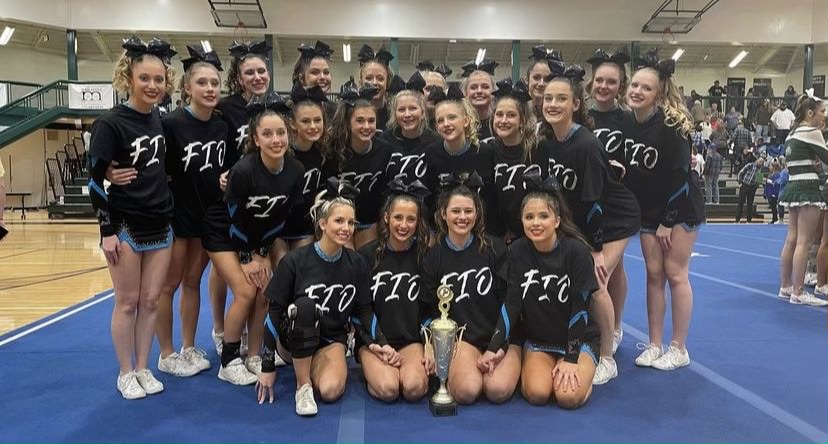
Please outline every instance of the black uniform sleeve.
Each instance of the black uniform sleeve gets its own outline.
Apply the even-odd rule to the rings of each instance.
[[[352,316],[352,323],[363,344],[368,345],[375,343],[381,345],[385,345],[388,343],[379,325],[378,319],[373,310],[372,298],[370,288],[371,273],[366,263],[360,255],[354,254],[356,270],[354,271],[357,291],[355,312],[355,316]]]
[[[111,224],[108,195],[104,189],[104,182],[106,170],[113,158],[114,152],[121,142],[114,129],[103,120],[99,120],[93,127],[91,133],[88,166],[90,177],[88,186],[92,205],[97,217],[101,236],[108,237],[116,234],[116,228]]]
[[[664,178],[666,189],[670,192],[662,218],[661,225],[671,227],[675,224],[680,208],[689,205],[690,194],[689,181],[688,182],[691,152],[689,141],[683,136],[678,133],[676,129],[665,126],[662,130],[666,135],[664,142],[659,148],[659,152],[672,152],[668,166],[669,171]]]
[[[569,271],[571,278],[569,295],[570,309],[570,317],[568,327],[568,338],[564,360],[571,363],[577,363],[581,348],[584,341],[588,324],[588,311],[591,295],[598,288],[593,271],[594,264],[591,255],[586,248],[574,248],[571,253],[571,258],[569,262]]]
[[[229,235],[236,252],[249,252],[253,250],[251,239],[248,237],[251,232],[248,226],[248,221],[253,217],[246,208],[246,200],[250,193],[250,178],[243,172],[235,169],[230,172],[225,198],[228,208],[231,224],[229,230]]]
[[[580,200],[588,210],[585,216],[585,235],[590,244],[595,251],[602,251],[603,243],[603,209],[600,201],[605,185],[605,160],[601,153],[602,149],[598,140],[589,132],[588,134],[596,143],[592,143],[583,150],[583,174],[584,183],[582,184]]]
[[[512,329],[521,316],[523,309],[523,302],[521,285],[521,276],[511,276],[511,272],[518,269],[510,265],[512,254],[505,254],[505,259],[495,274],[495,278],[501,281],[508,283],[505,295],[505,300],[501,306],[497,326],[487,349],[489,351],[495,352],[499,349],[507,350],[509,343]]]
[[[278,327],[288,306],[293,298],[296,273],[293,259],[286,256],[279,264],[265,291],[269,306],[265,320],[264,339],[264,349],[262,367],[263,372],[275,372],[274,355],[277,349]]]

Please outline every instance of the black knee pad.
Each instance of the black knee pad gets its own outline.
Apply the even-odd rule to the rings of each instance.
[[[321,318],[321,311],[313,300],[307,297],[297,298],[288,308],[283,323],[283,329],[286,333],[287,338],[285,345],[289,350],[294,358],[303,358],[311,356],[317,348],[320,339],[319,334],[319,321]]]

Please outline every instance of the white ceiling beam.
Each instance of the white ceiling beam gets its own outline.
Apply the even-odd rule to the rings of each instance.
[[[281,45],[279,40],[275,35],[273,38],[273,47],[274,45],[273,52],[274,57],[280,66],[283,64],[283,57]]]
[[[98,48],[100,52],[101,52],[108,62],[113,62],[112,53],[108,46],[104,40],[99,32],[91,32],[90,35]]]
[[[755,73],[762,69],[766,63],[772,59],[779,51],[781,47],[778,46],[767,49],[760,59],[756,63],[756,65],[753,71]]]
[[[786,74],[789,73],[800,51],[800,47],[798,46],[797,46],[794,51],[790,58],[786,68],[785,71]]]
[[[44,42],[45,44],[44,40],[48,40],[48,36],[47,29],[43,28],[42,28],[38,30],[32,43],[35,49],[39,49],[42,45]],[[44,36],[46,36],[46,39],[44,39]]]

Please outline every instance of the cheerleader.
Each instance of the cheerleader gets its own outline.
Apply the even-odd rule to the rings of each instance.
[[[527,70],[525,80],[533,100],[533,108],[537,122],[544,122],[542,106],[543,104],[543,98],[546,86],[547,80],[551,73],[549,66],[549,61],[558,61],[562,60],[560,52],[556,50],[548,49],[543,45],[537,45],[532,48],[532,55],[529,56],[530,64]]]
[[[533,171],[540,173],[541,169],[536,152],[537,139],[535,118],[531,106],[531,97],[525,84],[521,79],[513,85],[510,78],[498,81],[495,93],[495,107],[492,126],[495,136],[488,145],[494,156],[494,194],[493,219],[501,222],[494,227],[489,227],[489,232],[504,239],[509,244],[513,239],[524,236],[520,214],[520,205],[526,192],[523,183],[524,174]]]
[[[353,234],[355,226],[355,210],[351,199],[358,191],[345,182],[330,177],[326,190],[320,193],[311,211],[319,241],[292,251],[280,262],[276,275],[267,288],[269,307],[265,357],[257,385],[257,399],[260,404],[274,399],[273,388],[276,376],[273,360],[276,353],[293,364],[296,376],[295,412],[301,416],[315,415],[318,411],[314,395],[315,390],[324,402],[334,402],[344,394],[347,379],[346,348],[347,336],[351,319],[359,325],[374,326],[376,321],[371,308],[370,271],[364,260],[357,252],[345,247]],[[385,340],[380,328],[357,328],[368,350],[389,365],[399,366],[400,356]]]
[[[493,109],[492,103],[493,99],[492,93],[495,87],[495,83],[493,77],[495,68],[499,65],[496,61],[487,59],[482,61],[478,64],[473,61],[469,62],[462,66],[463,72],[461,75],[464,79],[460,87],[477,113],[479,126],[478,133],[481,142],[485,142],[492,137],[492,121],[491,117]]]
[[[639,68],[632,77],[625,99],[634,114],[634,118],[625,134],[626,175],[625,184],[635,195],[640,205],[642,223],[640,240],[647,271],[647,296],[649,343],[635,361],[637,366],[651,366],[661,370],[673,370],[690,364],[686,343],[692,311],[692,290],[688,275],[690,255],[700,227],[705,221],[703,198],[697,181],[690,171],[690,146],[688,135],[692,127],[692,118],[672,80],[676,62],[672,59],[660,60],[653,50],[637,61]],[[670,344],[666,352],[662,350],[663,328],[665,309],[665,282],[670,285],[673,329]]]
[[[376,238],[376,224],[379,214],[386,183],[385,170],[389,163],[390,153],[386,146],[376,138],[377,126],[377,113],[370,99],[376,95],[376,89],[371,85],[365,85],[359,91],[349,88],[340,95],[340,102],[331,126],[331,146],[338,159],[338,174],[341,179],[353,184],[359,191],[354,201],[356,211],[357,225],[351,246],[358,249]]]
[[[225,85],[231,94],[219,102],[218,108],[228,127],[227,152],[225,161],[228,171],[243,154],[248,140],[248,127],[249,117],[245,108],[253,97],[263,97],[267,92],[270,85],[270,76],[267,55],[271,48],[263,41],[249,43],[236,41],[230,48],[231,62]],[[213,322],[212,337],[217,352],[220,356],[223,341],[227,286],[212,266],[209,281],[209,289]],[[222,202],[218,202],[206,211],[210,215],[205,222],[205,229],[213,234],[209,234],[212,251],[233,251],[232,244],[222,242],[228,218],[226,205]],[[220,178],[222,190],[227,188],[227,173]],[[247,343],[245,333],[243,350],[246,354]],[[212,224],[213,219],[218,222]]]
[[[426,173],[427,165],[425,158],[426,147],[438,141],[440,137],[427,126],[426,106],[422,91],[426,88],[424,79],[419,72],[415,72],[399,91],[395,91],[391,103],[392,110],[387,129],[379,137],[388,148],[390,158],[384,175],[390,179],[400,178],[406,183],[416,180],[423,180]]]
[[[308,89],[318,85],[325,94],[330,94],[332,82],[330,66],[330,58],[334,51],[324,42],[317,40],[315,45],[311,46],[303,44],[298,47],[300,55],[295,64],[292,79],[294,83],[298,83]],[[336,109],[335,103],[325,101],[323,105],[326,113],[327,120],[332,119]]]
[[[379,237],[359,250],[371,269],[373,310],[389,345],[399,352],[400,361],[398,366],[391,365],[378,357],[364,346],[359,349],[359,356],[369,393],[376,398],[389,402],[395,401],[401,394],[408,402],[418,402],[425,394],[428,387],[428,374],[433,372],[433,361],[426,363],[423,345],[420,338],[420,324],[430,312],[420,296],[420,279],[419,266],[428,247],[428,236],[426,226],[422,220],[423,198],[430,193],[418,180],[408,185],[399,178],[389,183],[390,196],[386,199],[378,225]]]
[[[389,63],[394,57],[391,53],[384,49],[380,49],[376,54],[371,47],[367,45],[363,45],[357,55],[360,64],[359,77],[359,86],[372,85],[376,90],[376,94],[371,100],[376,112],[376,126],[378,131],[384,131],[386,127],[389,116],[386,93],[389,89],[389,85],[393,75],[389,67]]]
[[[247,107],[251,115],[250,126],[251,136],[248,142],[248,154],[231,169],[225,198],[230,218],[226,231],[227,241],[233,245],[233,251],[208,251],[211,260],[224,281],[230,285],[234,298],[227,315],[219,379],[238,385],[253,384],[261,367],[260,351],[267,305],[263,292],[272,275],[271,245],[282,229],[291,209],[301,198],[304,169],[299,161],[286,156],[289,150],[287,117],[283,116],[290,110],[277,94],[272,94],[265,100],[256,99]],[[242,331],[249,318],[250,347],[248,357],[243,362],[240,354]]]
[[[790,214],[787,234],[781,254],[781,285],[778,295],[793,304],[805,304],[815,306],[826,306],[828,302],[805,291],[803,287],[809,249],[822,220],[820,209],[825,209],[824,193],[819,191],[820,186],[814,163],[816,158],[824,163],[828,161],[828,152],[822,132],[825,126],[825,102],[814,95],[811,88],[797,100],[794,125],[786,142],[787,160],[790,171],[790,178],[779,199],[781,205],[788,207]]]
[[[154,333],[161,282],[170,262],[173,234],[170,225],[174,205],[168,187],[165,166],[165,140],[157,103],[164,95],[172,92],[174,71],[169,66],[169,60],[175,53],[168,43],[156,38],[147,43],[134,36],[125,40],[123,46],[125,50],[116,63],[113,85],[116,90],[128,95],[129,99],[98,118],[92,128],[88,160],[90,197],[98,219],[101,237],[101,245],[113,283],[115,300],[111,323],[111,334],[120,369],[116,387],[125,399],[136,399],[161,392],[164,388],[148,368],[148,358]],[[127,185],[112,184],[105,192],[104,179],[107,168],[112,161],[135,168],[137,177]]]
[[[431,190],[436,190],[441,182],[452,174],[470,174],[476,171],[485,186],[482,191],[483,200],[487,208],[493,204],[492,189],[494,165],[494,158],[489,147],[480,145],[477,131],[479,127],[476,113],[457,85],[451,84],[447,93],[440,89],[434,89],[428,97],[436,104],[437,131],[441,139],[427,147],[425,156],[427,168],[424,184]],[[429,215],[435,214],[435,198],[428,201]],[[490,214],[490,219],[485,220],[487,225],[494,225],[496,221],[492,220]]]
[[[526,184],[530,191],[521,203],[521,214],[526,237],[514,241],[510,248],[506,278],[508,283],[506,298],[494,335],[479,363],[481,370],[496,372],[503,363],[506,348],[516,326],[522,326],[526,336],[521,373],[521,389],[524,399],[535,405],[545,405],[553,398],[560,408],[573,409],[581,407],[589,398],[597,362],[598,332],[596,326],[587,313],[591,295],[597,290],[590,248],[569,216],[566,205],[559,192],[560,186],[552,175],[541,183],[539,174],[526,174]]]
[[[603,145],[613,169],[613,179],[621,181],[625,171],[623,123],[632,119],[631,112],[622,109],[621,105],[627,84],[625,64],[630,60],[625,48],[622,48],[611,55],[600,49],[596,50],[588,61],[592,68],[592,78],[588,83],[586,89],[592,100],[592,105],[588,113],[593,119],[595,127],[593,131]],[[609,242],[605,239],[603,250],[605,265],[609,278],[607,289],[613,303],[615,321],[614,325],[612,351],[614,355],[623,337],[622,318],[627,292],[627,277],[624,268],[623,255],[630,237]],[[634,207],[639,206],[633,198],[627,202]]]
[[[206,52],[199,46],[187,45],[190,57],[183,61],[185,72],[182,81],[182,100],[187,104],[164,116],[162,120],[167,146],[167,171],[171,178],[170,185],[175,204],[172,227],[175,235],[171,262],[161,290],[156,328],[160,351],[158,362],[158,370],[177,376],[191,376],[212,366],[202,350],[195,348],[195,335],[200,309],[200,295],[201,277],[209,259],[201,244],[203,233],[202,224],[207,206],[220,201],[219,176],[225,171],[227,126],[223,119],[213,112],[219,101],[221,82],[220,74],[221,64],[215,52]],[[182,347],[179,354],[173,349],[173,300],[175,289],[179,286]]]
[[[424,294],[436,317],[436,288],[442,284],[449,285],[455,294],[450,306],[449,317],[465,328],[461,341],[456,343],[456,353],[449,368],[448,383],[449,391],[459,404],[472,404],[482,393],[490,402],[501,403],[509,400],[515,389],[520,372],[520,346],[509,345],[498,366],[484,370],[478,364],[495,331],[499,311],[505,296],[505,283],[499,274],[506,257],[506,245],[499,239],[484,234],[483,207],[477,189],[483,184],[477,173],[470,176],[455,174],[445,178],[443,185],[446,189],[439,198],[437,215],[438,241],[426,254],[422,262],[422,278]]]
[[[326,95],[318,85],[307,89],[297,82],[291,91],[292,113],[290,124],[292,135],[292,153],[294,158],[302,163],[305,170],[302,191],[302,200],[291,213],[279,238],[286,242],[286,251],[275,252],[280,259],[286,252],[314,242],[314,227],[308,214],[314,198],[324,187],[325,181],[335,173],[334,163],[328,152],[329,141],[328,126],[328,117],[325,111]]]

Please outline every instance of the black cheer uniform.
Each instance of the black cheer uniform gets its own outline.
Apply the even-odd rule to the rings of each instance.
[[[381,259],[377,261],[376,249],[378,241],[374,240],[358,250],[365,258],[371,272],[371,295],[373,303],[373,310],[378,319],[379,325],[389,344],[398,349],[421,340],[420,331],[422,321],[430,315],[430,308],[421,296],[420,272],[417,262],[417,245],[414,241],[409,248],[403,251],[392,251],[386,247]]]
[[[384,174],[390,158],[390,153],[384,143],[375,137],[366,153],[357,153],[350,149],[340,166],[339,178],[346,180],[360,191],[354,202],[356,209],[356,216],[358,228],[365,228],[377,222],[383,202],[388,180]]]
[[[324,189],[327,179],[336,173],[333,170],[333,161],[326,159],[322,151],[314,145],[306,152],[293,147],[294,158],[304,166],[304,173],[302,189],[302,202],[297,205],[290,214],[280,237],[289,240],[295,240],[313,236],[315,232],[313,223],[310,217],[310,209],[317,194]]]
[[[523,146],[505,146],[500,138],[496,138],[487,144],[494,156],[493,188],[494,204],[490,210],[494,223],[491,227],[487,226],[487,231],[498,237],[503,237],[510,232],[512,238],[523,237],[524,233],[521,217],[521,203],[526,194],[523,177],[527,171],[536,171],[542,175],[541,166],[536,151],[532,152],[532,157],[528,162],[524,160]]]
[[[243,157],[247,140],[249,136],[249,130],[248,130],[250,118],[246,110],[247,101],[239,93],[226,97],[221,100],[217,107],[228,128],[227,142],[229,167],[233,166],[237,160]]]
[[[389,181],[399,177],[406,183],[410,183],[415,180],[424,181],[427,170],[426,153],[426,147],[441,140],[439,135],[427,127],[418,138],[409,139],[403,136],[398,128],[394,131],[385,131],[378,138],[387,145],[390,157],[385,173]]]
[[[364,345],[375,343],[382,345],[387,343],[372,311],[370,285],[370,270],[359,253],[343,247],[335,258],[323,258],[318,249],[318,243],[313,243],[289,252],[281,261],[266,290],[269,306],[268,316],[265,322],[265,352],[263,358],[263,371],[272,371],[276,339],[296,357],[296,350],[291,350],[290,321],[287,317],[287,311],[290,305],[300,300],[309,298],[321,313],[319,323],[311,326],[319,338],[317,349],[335,342],[346,344],[351,321],[365,328],[356,328]]]
[[[436,292],[439,285],[448,284],[454,293],[454,297],[450,304],[449,317],[457,322],[458,326],[467,326],[462,339],[482,351],[488,346],[496,327],[499,311],[505,297],[506,281],[498,274],[506,258],[506,246],[502,240],[486,235],[487,245],[481,254],[479,238],[474,237],[469,245],[461,251],[455,251],[449,244],[447,238],[443,238],[427,252],[422,261],[423,296],[434,318],[438,317]]]
[[[219,176],[228,169],[227,162],[227,126],[224,120],[214,113],[208,121],[199,120],[187,108],[180,108],[164,116],[162,120],[167,146],[167,169],[171,178],[169,185],[174,198],[174,214],[172,225],[176,238],[201,238],[203,233],[202,223],[208,206],[216,204],[221,200],[221,191],[219,185]]]
[[[521,326],[530,350],[548,352],[562,355],[564,360],[571,363],[576,363],[581,352],[589,353],[597,365],[599,355],[600,333],[596,323],[589,315],[589,307],[592,293],[598,289],[593,270],[593,262],[589,247],[578,240],[561,235],[550,253],[539,252],[527,238],[517,239],[510,247],[506,273],[508,284],[505,306],[500,312],[497,328],[488,345],[488,350],[506,349],[516,327]]]
[[[613,109],[605,112],[594,109],[589,110],[590,115],[593,119],[595,127],[593,132],[599,140],[607,153],[610,159],[615,161],[625,166],[624,147],[624,142],[625,138],[623,128],[632,115],[631,111],[624,111],[619,106]]]
[[[624,182],[638,200],[641,210],[642,230],[653,232],[661,225],[669,227],[682,223],[692,230],[705,222],[704,202],[698,181],[698,176],[691,174],[690,163],[691,150],[689,141],[674,128],[664,124],[664,111],[659,107],[653,116],[643,123],[639,123],[631,118],[625,131],[625,154],[627,171]]]
[[[242,253],[269,250],[273,241],[280,233],[290,212],[296,204],[300,203],[304,169],[299,161],[289,157],[283,158],[283,165],[280,171],[273,173],[266,168],[259,153],[252,153],[236,163],[231,171],[225,198],[230,218],[230,225],[227,232],[235,251]]]
[[[640,228],[639,212],[634,196],[615,179],[610,171],[606,152],[592,132],[585,127],[575,124],[569,134],[563,142],[559,142],[546,124],[541,129],[548,131],[549,137],[540,142],[538,150],[538,158],[547,160],[547,174],[554,175],[560,184],[562,193],[573,215],[574,221],[595,251],[601,251],[604,243],[626,238],[635,234]]]
[[[493,137],[492,130],[492,122],[493,116],[489,116],[488,118],[484,119],[480,119],[479,123],[478,132],[478,139],[481,143],[490,142]]]
[[[105,237],[117,234],[120,240],[128,242],[135,252],[168,247],[172,241],[170,223],[173,212],[173,201],[167,182],[165,138],[158,109],[154,107],[149,114],[141,113],[122,103],[96,120],[91,130],[90,146],[88,158],[90,197],[99,222],[101,236]],[[109,187],[108,193],[104,191],[104,180],[107,167],[113,159],[122,167],[131,167],[137,169],[137,176],[131,183],[121,186],[113,184]]]

